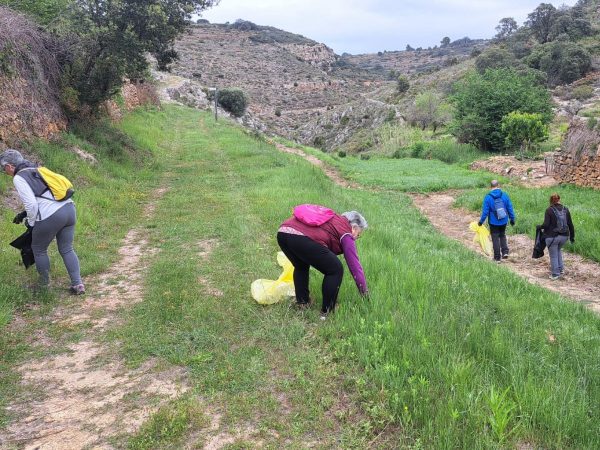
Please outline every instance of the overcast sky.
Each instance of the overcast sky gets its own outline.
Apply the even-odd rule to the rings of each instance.
[[[369,0],[221,0],[219,5],[203,13],[202,17],[213,23],[233,22],[240,18],[261,25],[268,25],[301,35],[327,45],[337,53],[372,53],[385,50],[404,50],[408,43],[414,48],[438,45],[443,37],[447,36],[454,40],[467,36],[471,38],[490,38],[496,33],[495,28],[502,17],[513,17],[521,25],[528,16],[543,0]],[[546,1],[558,6],[563,4],[573,6],[577,0]]]

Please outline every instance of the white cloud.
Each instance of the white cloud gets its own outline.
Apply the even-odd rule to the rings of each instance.
[[[403,1],[377,0],[285,0],[222,0],[218,6],[206,12],[201,16],[215,23],[233,22],[238,19],[249,20],[260,25],[269,25],[325,43],[338,52],[361,53],[404,49],[407,43],[417,47],[435,46],[445,36],[456,39],[466,36],[473,38],[491,38],[495,33],[495,27],[501,18],[514,17],[520,24],[539,4],[541,0],[431,0],[427,2],[412,0]],[[559,4],[573,5],[577,0],[565,0]]]

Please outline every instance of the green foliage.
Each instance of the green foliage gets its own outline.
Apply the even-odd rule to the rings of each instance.
[[[502,18],[499,22],[499,25],[495,28],[497,32],[495,38],[499,40],[503,40],[509,37],[518,29],[518,25],[515,19],[511,17]]]
[[[592,117],[588,117],[587,124],[587,126],[589,130],[593,130],[597,127],[598,121],[599,120],[595,117],[591,116]]]
[[[419,126],[424,130],[431,126],[435,134],[437,128],[446,124],[451,120],[451,112],[450,105],[444,101],[441,94],[433,91],[426,91],[417,95],[413,106],[408,115],[410,122]]]
[[[508,396],[510,389],[509,387],[502,392],[498,394],[492,385],[488,399],[488,404],[490,411],[489,421],[493,431],[497,439],[500,443],[504,442],[507,438],[507,436],[516,429],[508,430],[510,424],[514,417],[514,411],[517,406]]]
[[[531,150],[535,148],[537,144],[547,139],[549,135],[548,125],[544,123],[541,114],[533,113],[524,113],[513,111],[502,118],[502,124],[501,126],[502,132],[505,136],[505,141],[507,149],[514,150],[518,150],[522,152]]]
[[[161,69],[166,69],[177,55],[172,47],[176,38],[184,29],[192,15],[213,5],[213,0],[153,0],[142,2],[135,0],[121,0],[117,2],[98,2],[94,0],[75,0],[68,16],[69,27],[61,31],[70,42],[75,37],[64,73],[63,85],[74,89],[77,93],[77,103],[88,105],[94,110],[101,102],[110,98],[120,89],[124,78],[137,79],[144,77],[147,66],[146,53],[155,56]]]
[[[398,93],[402,94],[406,92],[407,92],[410,87],[410,83],[407,77],[403,75],[399,75],[397,79],[397,84],[396,86]]]
[[[549,123],[552,118],[552,106],[549,93],[544,87],[539,85],[532,74],[521,74],[511,69],[487,70],[483,75],[472,71],[460,82],[455,85],[455,92],[452,98],[455,109],[455,119],[452,126],[452,131],[459,141],[472,143],[485,150],[499,151],[504,148],[506,136],[502,130],[502,118],[510,112],[515,111],[540,114],[544,124]]]
[[[529,66],[542,71],[547,74],[549,84],[554,85],[570,83],[582,77],[591,70],[591,57],[588,51],[578,44],[568,41],[560,40],[551,42],[535,47],[531,54],[526,59]]]
[[[594,89],[592,86],[588,85],[579,85],[581,86],[577,86],[572,90],[571,94],[572,98],[574,98],[580,101],[582,101],[586,100],[590,98],[594,95]]]
[[[451,42],[449,36],[448,38],[447,36],[443,38],[440,43],[442,47],[448,46],[450,43]]]
[[[541,3],[533,12],[529,14],[526,24],[532,31],[534,35],[540,43],[548,42],[550,36],[550,32],[555,18],[557,14],[557,10],[552,4],[546,3]]]
[[[482,74],[488,69],[509,68],[516,66],[516,61],[514,55],[503,47],[490,47],[478,56],[475,62],[475,65],[478,72]]]
[[[66,12],[67,7],[72,3],[72,0],[0,0],[0,6],[6,6],[16,11],[19,11],[33,17],[38,22],[44,25],[49,25]]]
[[[249,100],[245,93],[240,88],[225,88],[218,91],[218,104],[236,117],[242,117],[244,114],[248,105]]]
[[[196,400],[189,398],[185,398],[170,403],[160,408],[158,412],[153,415],[149,422],[145,423],[141,429],[128,441],[127,448],[130,450],[150,450],[158,448],[166,443],[171,443],[178,442],[190,428],[195,429],[206,425],[208,420],[204,414],[200,403]]]
[[[453,139],[445,138],[439,140],[416,142],[408,146],[398,149],[393,152],[392,157],[397,159],[402,158],[436,159],[449,164],[468,164],[478,159],[484,158],[488,155],[483,153],[471,144],[462,144],[458,143]]]

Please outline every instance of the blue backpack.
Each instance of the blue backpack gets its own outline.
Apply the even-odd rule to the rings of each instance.
[[[505,219],[507,216],[507,212],[502,197],[494,199],[494,207],[497,219],[500,220]]]

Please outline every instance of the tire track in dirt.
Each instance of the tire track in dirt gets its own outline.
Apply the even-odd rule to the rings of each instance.
[[[533,248],[533,240],[526,235],[507,235],[511,254],[502,264],[529,282],[543,287],[570,299],[586,304],[592,310],[600,314],[600,265],[575,254],[563,252],[565,265],[565,275],[558,280],[554,281],[549,279],[549,259],[547,250],[543,258],[537,259],[530,258]],[[481,249],[473,240],[473,233],[469,228],[470,222],[479,220],[479,216],[465,209],[453,207],[457,191],[447,191],[442,193],[428,194],[408,194],[412,199],[414,204],[439,232],[461,243],[474,251],[482,253]],[[323,161],[300,150],[271,141],[270,143],[283,152],[300,156],[321,169],[337,185],[348,188],[364,189],[364,187],[344,179],[338,171],[326,165]],[[438,215],[439,211],[447,211],[443,218]],[[373,193],[378,191],[372,188]]]
[[[143,229],[135,228],[127,234],[119,251],[119,259],[103,274],[87,280],[88,293],[54,309],[50,316],[38,319],[35,328],[41,330],[35,338],[50,354],[27,362],[18,368],[24,386],[30,393],[25,399],[21,398],[7,408],[18,418],[0,436],[0,448],[53,449],[112,448],[111,438],[125,433],[132,434],[163,404],[188,390],[185,371],[180,368],[161,368],[157,361],[150,360],[137,370],[129,370],[102,340],[104,333],[109,326],[119,323],[122,310],[142,300],[145,271],[148,266],[148,257],[156,253],[157,249],[151,248]],[[49,322],[59,327],[81,326],[84,331],[79,342],[66,346],[69,351],[55,355],[51,350],[62,343],[55,342],[44,327]],[[156,203],[167,190],[163,188],[156,190],[144,212],[146,218],[153,217]]]

